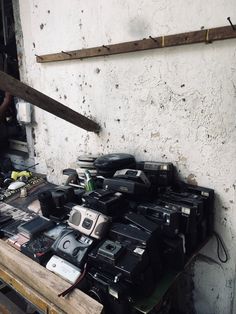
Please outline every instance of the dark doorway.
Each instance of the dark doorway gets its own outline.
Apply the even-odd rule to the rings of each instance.
[[[17,52],[14,21],[13,9],[12,0],[0,0],[0,70],[1,70],[18,79],[19,79],[19,70],[17,56]],[[13,98],[10,106],[7,112],[3,122],[1,122],[1,128],[4,129],[5,136],[4,141],[6,147],[11,147],[11,142],[18,141],[26,142],[25,126],[20,125],[17,119],[17,112],[15,104],[15,99]],[[5,95],[5,91],[0,91],[0,104],[1,104]]]

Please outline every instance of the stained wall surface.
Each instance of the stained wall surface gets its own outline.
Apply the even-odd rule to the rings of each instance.
[[[236,182],[236,40],[229,40],[207,44],[200,44],[83,60],[42,64],[36,64],[35,55],[78,49],[145,38],[149,36],[158,36],[228,25],[226,17],[231,16],[232,21],[236,21],[235,0],[196,1],[182,0],[177,1],[163,0],[111,0],[107,1],[95,0],[59,0],[26,0],[18,2],[14,0],[17,23],[18,45],[22,80],[30,85],[71,108],[97,121],[102,127],[101,133],[97,135],[82,130],[39,109],[34,109],[34,122],[32,130],[34,141],[35,161],[39,162],[38,171],[47,173],[49,180],[58,183],[64,181],[61,172],[63,168],[73,167],[78,156],[85,153],[100,154],[114,152],[127,152],[135,155],[138,160],[148,160],[171,161],[177,166],[180,176],[189,182],[213,188],[216,192],[216,204],[215,229],[221,234],[228,249],[230,260],[225,265],[218,261],[216,251],[216,242],[213,238],[201,253],[211,258],[201,258],[194,266],[194,289],[192,293],[195,309],[198,314],[221,314],[236,313],[234,306],[234,297],[236,248],[235,244],[236,226],[235,196]]]

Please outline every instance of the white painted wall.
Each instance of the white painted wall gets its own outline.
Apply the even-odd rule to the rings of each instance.
[[[23,35],[23,41],[19,41],[19,48],[22,54],[21,76],[22,80],[71,108],[94,119],[102,125],[102,131],[99,136],[82,130],[38,109],[34,111],[36,121],[34,128],[36,162],[40,163],[38,170],[47,173],[49,180],[62,182],[61,170],[66,167],[74,166],[77,156],[84,153],[98,154],[112,152],[127,152],[135,155],[138,160],[164,160],[173,161],[178,168],[181,176],[202,185],[214,188],[216,192],[216,207],[215,228],[222,236],[229,250],[230,260],[227,264],[209,264],[202,260],[196,263],[194,280],[195,284],[194,297],[197,314],[221,314],[236,313],[236,306],[233,311],[236,249],[234,240],[236,235],[236,210],[235,206],[236,172],[235,154],[236,150],[236,40],[229,40],[208,45],[202,44],[77,61],[46,64],[36,64],[35,54],[44,54],[83,48],[144,38],[150,36],[165,35],[188,31],[227,25],[226,17],[231,16],[232,21],[236,22],[236,14],[235,1],[172,0],[106,0],[68,0],[25,0],[20,2],[20,16]],[[215,239],[204,249],[204,253],[217,261]]]

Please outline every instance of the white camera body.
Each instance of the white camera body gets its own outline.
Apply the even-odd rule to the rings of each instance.
[[[81,270],[77,267],[65,260],[55,255],[53,255],[46,265],[46,268],[72,284],[74,284],[80,276],[81,274]]]

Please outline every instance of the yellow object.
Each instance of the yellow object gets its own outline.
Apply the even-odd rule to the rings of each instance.
[[[31,177],[32,175],[32,173],[28,171],[19,171],[21,172],[16,171],[12,171],[11,175],[11,179],[13,179],[15,181],[19,178],[23,176],[27,177]]]

